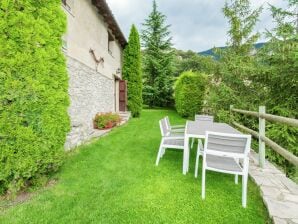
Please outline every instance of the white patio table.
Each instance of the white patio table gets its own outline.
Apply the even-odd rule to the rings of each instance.
[[[189,145],[189,139],[192,138],[199,138],[204,139],[206,131],[210,131],[217,132],[235,134],[241,134],[241,132],[240,132],[229,125],[225,123],[208,122],[200,121],[188,121],[186,122],[185,135],[184,145],[183,160],[183,174],[187,173],[189,169],[189,150],[190,152]]]

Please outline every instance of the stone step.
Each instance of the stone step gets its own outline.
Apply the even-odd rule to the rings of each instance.
[[[131,115],[132,114],[128,111],[126,112],[118,112],[118,113],[120,116],[122,120],[127,121],[130,119]]]

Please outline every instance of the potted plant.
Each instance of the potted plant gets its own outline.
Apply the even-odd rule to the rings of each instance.
[[[119,114],[108,112],[110,113],[100,113],[96,114],[96,115],[93,122],[94,126],[94,128],[99,129],[109,129],[117,125],[121,122],[121,118],[120,118]]]

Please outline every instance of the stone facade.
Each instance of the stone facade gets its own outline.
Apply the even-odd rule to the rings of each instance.
[[[67,18],[67,31],[63,37],[63,50],[66,57],[69,76],[69,94],[71,102],[69,110],[69,114],[71,121],[71,130],[67,137],[65,147],[67,150],[75,147],[90,139],[98,134],[93,128],[93,120],[97,112],[119,112],[119,81],[115,80],[115,76],[121,80],[122,57],[123,49],[123,38],[121,43],[119,37],[120,29],[117,34],[109,25],[105,16],[112,13],[107,7],[105,1],[95,0],[97,1],[85,0],[65,0],[62,6]],[[103,12],[99,10],[98,5],[106,10]]]
[[[93,119],[96,113],[101,112],[111,112],[115,111],[115,81],[99,73],[75,59],[68,57],[67,61],[69,77],[69,94],[71,102],[69,110],[69,114],[71,121],[71,130],[67,137],[65,148],[68,149],[75,147],[92,137],[94,133],[93,123]]]

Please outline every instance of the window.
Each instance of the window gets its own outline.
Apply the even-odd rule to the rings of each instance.
[[[113,55],[113,47],[115,39],[114,38],[110,32],[108,32],[108,51],[110,55]]]

